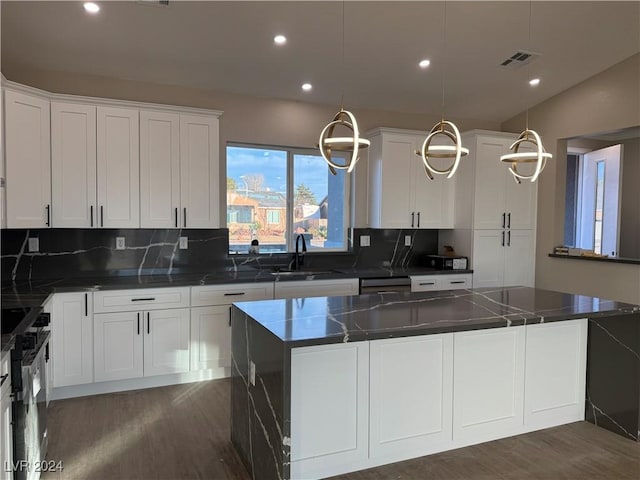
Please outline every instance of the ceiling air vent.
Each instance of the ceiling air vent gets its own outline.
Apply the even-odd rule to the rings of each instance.
[[[505,68],[512,69],[517,69],[532,62],[535,59],[541,55],[538,53],[522,50],[520,50],[515,53],[500,63],[500,66]]]

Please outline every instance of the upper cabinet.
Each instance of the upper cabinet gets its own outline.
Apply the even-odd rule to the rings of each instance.
[[[6,192],[7,228],[41,228],[51,226],[51,165],[50,142],[50,101],[40,96],[5,90],[4,94],[5,112],[4,124],[5,132]]]
[[[384,128],[379,128],[364,134],[372,142],[369,151],[369,223],[372,228],[453,228],[454,200],[454,183],[441,175],[436,175],[433,181],[427,178],[421,158],[416,153],[421,147],[427,132],[422,132]],[[443,168],[438,160],[436,167]]]

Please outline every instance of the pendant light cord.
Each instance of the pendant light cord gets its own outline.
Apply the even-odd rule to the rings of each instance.
[[[445,109],[445,86],[446,64],[446,39],[447,17],[447,5],[446,0],[444,2],[443,27],[443,60],[442,77],[441,81],[442,85],[442,105],[441,103],[442,120],[444,120],[445,114],[444,107]]]
[[[343,0],[342,5],[342,58],[341,62],[342,62],[341,68],[342,72],[341,87],[341,104],[340,109],[343,110],[344,102],[343,104],[344,94],[345,72],[345,1]]]
[[[532,22],[532,0],[529,0],[529,10],[528,33],[528,47],[530,53],[531,51],[531,34],[532,26],[531,28]],[[525,130],[528,131],[529,129],[529,102],[527,102],[526,114],[525,123]],[[530,60],[527,64],[527,68],[526,72],[527,76],[526,81],[531,80],[530,69]]]

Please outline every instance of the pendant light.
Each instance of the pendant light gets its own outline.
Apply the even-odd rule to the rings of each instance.
[[[417,155],[421,156],[427,177],[432,180],[434,179],[434,174],[441,175],[447,175],[446,178],[450,178],[455,174],[462,156],[466,156],[470,151],[466,148],[462,147],[460,133],[457,127],[453,122],[445,120],[444,116],[445,94],[446,47],[447,4],[445,0],[444,4],[443,39],[443,56],[442,77],[441,81],[442,85],[442,114],[441,121],[434,125],[424,141],[420,150],[416,151]],[[453,159],[453,163],[448,168],[440,169],[433,166],[429,161],[433,158]],[[448,138],[454,145],[432,145],[433,140],[438,136],[442,136]]]
[[[529,129],[529,109],[527,106],[526,113],[525,129],[519,136],[513,144],[508,149],[513,152],[501,156],[500,161],[511,164],[509,170],[518,184],[523,180],[529,179],[531,182],[535,182],[545,167],[547,160],[552,159],[552,154],[546,152],[539,135],[536,131]],[[517,170],[519,164],[533,163],[537,163],[532,174],[524,174]],[[532,2],[532,1],[530,0],[529,5],[529,14],[528,37],[529,49],[531,45]],[[519,152],[520,147],[527,143],[533,146],[534,151],[528,152]],[[527,77],[530,78],[529,64],[527,66]]]
[[[346,169],[348,174],[352,172],[358,160],[358,155],[361,148],[366,148],[370,146],[369,140],[360,137],[360,133],[355,116],[349,111],[345,110],[343,106],[344,90],[345,24],[345,6],[343,0],[342,5],[342,57],[343,83],[342,90],[343,90],[340,109],[331,122],[328,123],[322,130],[320,134],[318,147],[322,156],[327,163],[330,171],[333,175],[337,175],[337,169]],[[348,163],[341,164],[336,162],[332,157],[332,151],[343,152],[350,152],[351,156]],[[335,127],[343,127],[348,129],[352,132],[352,136],[333,137]]]

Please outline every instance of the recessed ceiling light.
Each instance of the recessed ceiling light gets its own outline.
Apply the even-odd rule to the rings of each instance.
[[[419,62],[419,67],[425,69],[430,65],[430,60],[426,59],[424,59]]]
[[[92,2],[85,2],[84,5],[84,9],[89,13],[90,13],[94,14],[99,12],[100,8],[96,3]]]
[[[307,92],[311,90],[312,90],[312,85],[309,83],[304,83],[302,86],[302,90]]]
[[[539,85],[541,81],[540,78],[533,78],[535,79],[531,79],[529,82],[530,85],[535,87],[535,86]]]
[[[274,43],[281,45],[285,44],[287,40],[285,36],[279,34],[274,37]]]

